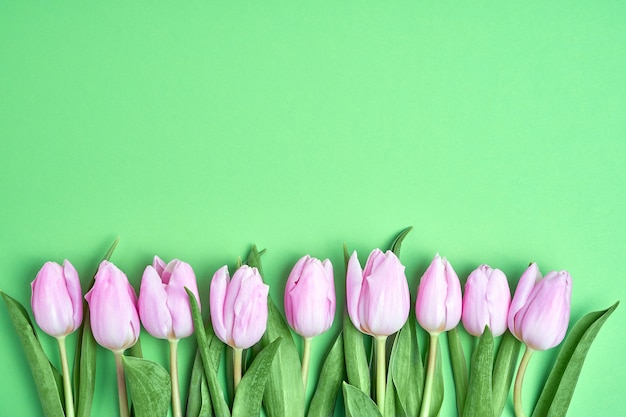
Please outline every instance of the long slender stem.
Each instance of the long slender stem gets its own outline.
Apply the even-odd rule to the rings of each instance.
[[[387,336],[375,336],[376,344],[376,398],[378,407],[382,415],[384,416],[386,384],[386,342]]]
[[[427,371],[422,404],[421,406],[420,417],[428,417],[429,413],[432,394],[432,390],[436,366],[437,348],[439,333],[434,334],[430,334],[429,353],[427,365]]]
[[[535,351],[527,346],[526,348],[518,369],[515,382],[514,389],[514,408],[516,417],[525,417],[525,414],[523,410],[522,399],[522,386],[525,373],[529,362],[532,355]]]
[[[304,340],[303,350],[302,363],[302,377],[305,394],[306,390],[308,381],[308,376],[310,361],[311,348],[312,342],[312,338],[305,337]]]
[[[235,394],[242,377],[242,349],[233,348],[233,387]]]
[[[66,349],[65,336],[62,336],[57,338],[59,349],[62,369],[63,377],[63,381],[65,400],[65,409],[66,417],[74,417],[74,407],[71,383],[71,375],[70,375]]]
[[[127,395],[125,378],[123,366],[122,362],[123,352],[122,350],[116,350],[118,351],[113,351],[115,359],[117,377],[120,417],[129,417],[128,399]]]
[[[170,355],[170,373],[171,381],[172,401],[172,405],[173,417],[182,417],[182,413],[180,397],[178,371],[177,350],[179,339],[169,339]]]

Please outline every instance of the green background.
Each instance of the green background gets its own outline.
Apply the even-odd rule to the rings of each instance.
[[[254,243],[268,250],[263,263],[272,294],[282,307],[283,286],[290,268],[305,253],[334,261],[340,313],[345,292],[341,245],[358,250],[363,264],[370,249],[387,246],[399,229],[414,225],[401,252],[413,290],[436,251],[449,258],[462,280],[481,262],[504,270],[513,286],[530,260],[537,261],[543,272],[566,268],[573,276],[572,323],[591,310],[600,310],[625,297],[626,237],[624,192],[626,183],[626,2],[606,0],[594,2],[361,1],[165,2],[1,2],[0,12],[0,288],[28,306],[31,281],[44,261],[71,259],[86,283],[115,236],[122,237],[113,259],[137,288],[142,272],[154,255],[185,260],[194,267],[206,307],[210,277],[223,264],[231,264]],[[589,353],[568,415],[622,415],[626,370],[623,357],[625,309],[622,305],[604,326]],[[0,310],[0,410],[7,416],[42,414],[25,358],[3,306]],[[117,401],[112,354],[101,349],[93,416],[116,415]],[[527,374],[524,395],[527,411],[535,400],[557,348],[535,356]],[[143,334],[144,355],[166,365],[167,345]],[[339,319],[329,333],[315,343],[313,376],[317,373],[320,358],[339,328]],[[441,416],[455,415],[450,372],[445,365],[447,398]],[[182,341],[181,368],[187,369],[192,358],[193,340]],[[43,335],[46,350],[58,364],[55,344]],[[510,403],[504,415],[513,416]]]

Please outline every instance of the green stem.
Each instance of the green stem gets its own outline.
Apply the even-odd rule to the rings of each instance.
[[[308,374],[310,362],[311,347],[312,343],[312,338],[305,337],[304,340],[303,350],[302,365],[302,378],[305,394],[306,392],[307,385],[308,379]]]
[[[240,382],[242,377],[242,356],[243,349],[233,348],[233,389],[235,393]]]
[[[117,377],[118,391],[119,406],[120,412],[120,417],[129,417],[128,400],[126,388],[126,384],[123,365],[122,363],[123,351],[121,350],[113,351],[115,359]]]
[[[386,389],[386,342],[387,336],[375,336],[376,344],[376,396],[377,404],[381,414],[384,416],[385,395]]]
[[[523,410],[522,399],[522,386],[525,373],[529,362],[532,355],[535,351],[527,346],[526,347],[524,354],[520,363],[516,377],[514,388],[514,408],[516,417],[525,417],[525,414]]]
[[[63,377],[63,381],[65,400],[65,409],[66,417],[74,417],[74,408],[72,391],[71,384],[71,379],[67,357],[66,345],[65,340],[66,340],[65,335],[57,338],[59,349],[62,369]]]
[[[173,417],[182,417],[182,412],[181,407],[179,387],[178,368],[177,354],[177,350],[179,339],[169,339],[170,355],[170,371],[171,381],[172,401],[172,405]]]
[[[428,417],[430,407],[435,370],[436,366],[437,350],[439,332],[434,334],[430,334],[429,355],[428,354],[427,370],[424,391],[420,414],[420,417]]]

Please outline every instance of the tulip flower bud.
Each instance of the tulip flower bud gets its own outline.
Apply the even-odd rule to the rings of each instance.
[[[565,271],[553,271],[549,273],[542,279],[537,265],[533,262],[521,276],[509,310],[508,319],[508,326],[513,335],[533,350],[545,350],[557,346],[564,338],[567,330],[570,314],[571,284],[571,276]]]
[[[462,308],[462,299],[460,282],[456,273],[448,261],[437,254],[420,280],[416,302],[416,317],[421,327],[431,334],[436,334],[450,330],[457,326],[461,318]]]
[[[91,328],[95,339],[100,345],[113,351],[122,351],[134,345],[137,341],[140,331],[140,323],[136,305],[137,297],[125,274],[112,263],[104,260],[100,265],[92,288],[85,297],[89,305]]]
[[[508,311],[511,299],[510,291],[506,277],[500,269],[493,269],[486,265],[481,265],[469,275],[465,285],[462,307],[462,321],[465,328],[471,335],[480,336],[487,325],[494,337],[500,336],[506,331]]]
[[[388,336],[400,330],[408,318],[410,307],[410,295],[404,267],[394,253],[390,251],[383,253],[380,249],[376,249],[369,254],[364,271],[362,270],[355,250],[348,262],[346,284],[347,307],[350,318],[355,327],[364,333],[374,336]]]
[[[32,294],[31,299],[31,306],[35,320],[41,329],[49,335],[57,338],[65,336],[73,332],[81,325],[83,316],[83,305],[81,288],[78,273],[69,261],[65,259],[63,266],[53,262],[46,262],[31,283]]]
[[[269,288],[263,281],[257,269],[244,265],[237,270],[231,280],[227,266],[222,267],[213,276],[210,287],[210,308],[212,324],[216,335],[225,343],[236,349],[247,349],[259,341],[266,329],[268,314],[267,300]]]
[[[156,255],[151,266],[147,266],[143,273],[138,303],[139,314],[142,323],[146,330],[155,338],[174,340],[186,337],[192,334],[194,330],[189,301],[185,286],[194,294],[197,300],[199,300],[196,278],[191,265],[176,259],[166,264]]]
[[[284,298],[285,315],[289,324],[297,333],[306,338],[310,338],[321,334],[328,330],[332,324],[334,319],[336,304],[333,270],[331,262],[327,259],[322,262],[318,259],[306,255],[299,260],[292,270],[287,280]]]

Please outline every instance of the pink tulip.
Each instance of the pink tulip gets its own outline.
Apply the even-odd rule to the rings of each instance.
[[[257,269],[244,265],[237,270],[231,279],[226,265],[214,274],[210,287],[210,309],[212,322],[215,333],[223,342],[236,349],[247,349],[259,341],[266,329],[268,313],[267,300],[269,288],[263,281]]]
[[[327,259],[322,262],[318,259],[306,255],[299,260],[292,270],[287,280],[284,298],[285,315],[289,324],[297,333],[306,338],[311,338],[327,331],[333,323],[335,313],[336,303],[333,270],[331,262]]]
[[[502,335],[507,330],[507,317],[511,298],[510,291],[506,277],[500,269],[493,269],[486,265],[481,265],[469,275],[465,285],[462,307],[462,321],[465,328],[471,335],[480,336],[487,325],[494,337]]]
[[[78,273],[69,261],[65,259],[63,266],[53,262],[46,262],[40,270],[31,284],[32,293],[31,302],[32,311],[36,322],[43,331],[53,337],[63,337],[75,331],[82,324],[83,309],[82,293]]]
[[[173,260],[166,265],[159,257],[155,256],[152,265],[146,267],[143,274],[138,302],[139,315],[142,323],[145,328],[153,337],[172,340],[186,337],[192,334],[194,330],[189,300],[185,287],[189,288],[199,301],[196,277],[190,265],[177,259]]]
[[[140,329],[140,323],[136,305],[137,301],[136,295],[125,274],[112,263],[104,260],[100,265],[96,275],[94,285],[85,297],[89,305],[91,326],[94,337],[100,345],[113,351],[122,351],[134,345],[139,337]]]
[[[571,277],[566,271],[553,271],[549,273],[542,279],[537,264],[533,262],[521,276],[509,310],[508,319],[508,326],[513,335],[533,350],[545,350],[557,346],[563,339],[566,333],[570,317]]]
[[[457,326],[461,318],[462,308],[462,299],[460,283],[456,273],[448,261],[437,254],[420,280],[416,302],[416,317],[421,327],[432,334],[438,334],[452,329]]]
[[[348,262],[346,284],[347,307],[350,318],[355,327],[364,333],[374,336],[388,336],[400,330],[408,318],[410,307],[410,295],[404,267],[394,253],[390,251],[383,253],[380,249],[376,249],[369,254],[364,270],[362,270],[355,250]]]

